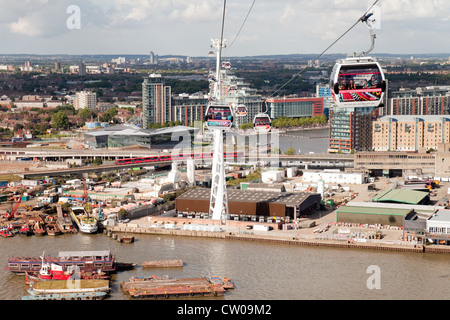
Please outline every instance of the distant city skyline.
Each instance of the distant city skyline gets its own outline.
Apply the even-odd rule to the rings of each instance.
[[[211,39],[220,37],[223,0],[64,0],[42,0],[12,1],[0,0],[0,32],[2,36],[0,54],[148,54],[152,51],[159,55],[207,56]],[[230,46],[224,50],[224,56],[246,56],[288,54],[309,54],[320,53],[352,25],[373,4],[375,0],[284,0],[280,1],[256,0],[247,21],[237,38],[235,38],[254,0],[227,1],[224,36]],[[373,53],[406,54],[445,53],[450,51],[450,0],[381,0],[381,29],[377,31],[376,45]],[[348,53],[365,51],[370,45],[368,28],[361,23],[326,53]],[[74,12],[67,9],[74,4],[80,9],[79,28],[68,28]]]

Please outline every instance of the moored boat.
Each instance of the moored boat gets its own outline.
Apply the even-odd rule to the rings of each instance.
[[[22,300],[100,300],[105,298],[109,294],[106,292],[90,292],[68,293],[57,293],[41,294],[37,294],[34,290],[30,289],[28,291],[31,295],[21,297]]]
[[[19,234],[29,236],[33,234],[33,232],[28,224],[23,224],[20,229]]]
[[[38,281],[59,280],[65,280],[88,279],[99,279],[108,280],[111,278],[106,273],[99,270],[93,271],[80,271],[76,265],[68,266],[67,270],[63,270],[63,267],[57,264],[53,263],[48,263],[43,260],[41,268],[39,272],[26,272],[25,274],[26,284],[30,284]]]
[[[45,235],[46,234],[46,230],[45,229],[41,223],[38,222],[34,225],[33,230],[34,235],[39,236]]]
[[[213,285],[223,286],[224,289],[234,289],[234,285],[229,278],[225,277],[210,277],[209,280]]]
[[[45,261],[49,263],[54,263],[60,265],[65,272],[71,265],[77,265],[80,271],[91,271],[114,272],[119,266],[122,267],[122,264],[131,267],[135,265],[127,263],[119,263],[115,261],[115,256],[108,250],[101,251],[60,251],[57,257],[47,256],[45,257]],[[42,257],[11,257],[8,259],[8,263],[6,270],[17,273],[34,272],[39,272],[42,265]]]
[[[50,294],[75,293],[98,292],[109,292],[110,288],[110,284],[108,280],[94,279],[81,279],[72,281],[60,280],[53,280],[36,282],[32,284],[32,290],[37,294]]]
[[[96,217],[89,216],[83,206],[73,206],[71,209],[70,216],[71,214],[72,219],[78,227],[81,232],[86,233],[96,233],[98,230],[98,221],[94,218]]]
[[[8,237],[12,237],[14,236],[12,232],[7,228],[5,227],[6,228],[2,228],[0,231],[0,236],[5,237],[5,238]]]
[[[46,231],[49,236],[53,236],[60,235],[62,233],[60,229],[59,228],[56,223],[51,223],[46,225]]]
[[[122,290],[133,298],[154,298],[154,299],[162,297],[167,298],[185,296],[193,296],[200,295],[198,296],[210,295],[217,296],[224,295],[226,292],[225,288],[221,285],[211,283],[207,278],[190,278],[186,279],[155,279],[140,281],[136,281],[122,282],[121,285]]]

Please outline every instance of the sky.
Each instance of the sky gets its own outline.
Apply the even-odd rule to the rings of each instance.
[[[220,38],[224,0],[5,0],[0,0],[0,54],[148,54],[152,51],[159,55],[207,56],[212,38]],[[224,57],[284,54],[316,54],[323,51],[356,22],[376,0],[227,0],[226,4],[224,34],[228,46],[223,52]],[[450,0],[379,0],[381,12],[378,22],[382,27],[376,30],[375,53],[405,54],[450,53]],[[326,53],[348,53],[366,51],[370,46],[369,30],[364,23],[359,23]],[[241,32],[237,35],[253,3],[252,9]]]

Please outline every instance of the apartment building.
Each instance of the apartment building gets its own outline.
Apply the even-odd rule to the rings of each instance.
[[[81,91],[83,92],[78,92],[76,93],[76,97],[74,101],[74,108],[77,110],[87,108],[93,111],[96,111],[97,100],[97,96],[96,93],[88,91]]]
[[[401,88],[400,90],[392,92],[389,97],[386,105],[382,109],[381,115],[446,115],[450,114],[450,86],[432,86],[430,87],[421,87],[414,89]]]
[[[150,123],[156,123],[163,124],[170,121],[173,121],[173,113],[171,101],[171,87],[164,84],[164,80],[160,74],[150,74],[149,77],[145,78],[142,87],[142,100],[143,110],[142,114],[143,120],[143,127],[147,128]]]
[[[450,141],[450,116],[404,116],[382,116],[372,123],[372,149],[375,151],[426,151],[431,149],[436,150],[439,143],[446,143]]]

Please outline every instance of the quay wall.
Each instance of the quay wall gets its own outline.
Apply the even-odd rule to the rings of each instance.
[[[214,238],[228,240],[250,241],[261,242],[275,243],[291,245],[298,245],[322,247],[375,250],[384,251],[410,252],[413,253],[450,253],[450,247],[436,246],[407,245],[376,243],[355,243],[344,241],[323,240],[311,239],[302,239],[295,237],[286,237],[258,234],[226,232],[226,231],[219,232],[201,231],[173,229],[155,228],[145,227],[129,224],[127,225],[118,225],[106,228],[111,232],[124,233],[148,234],[159,235]]]

